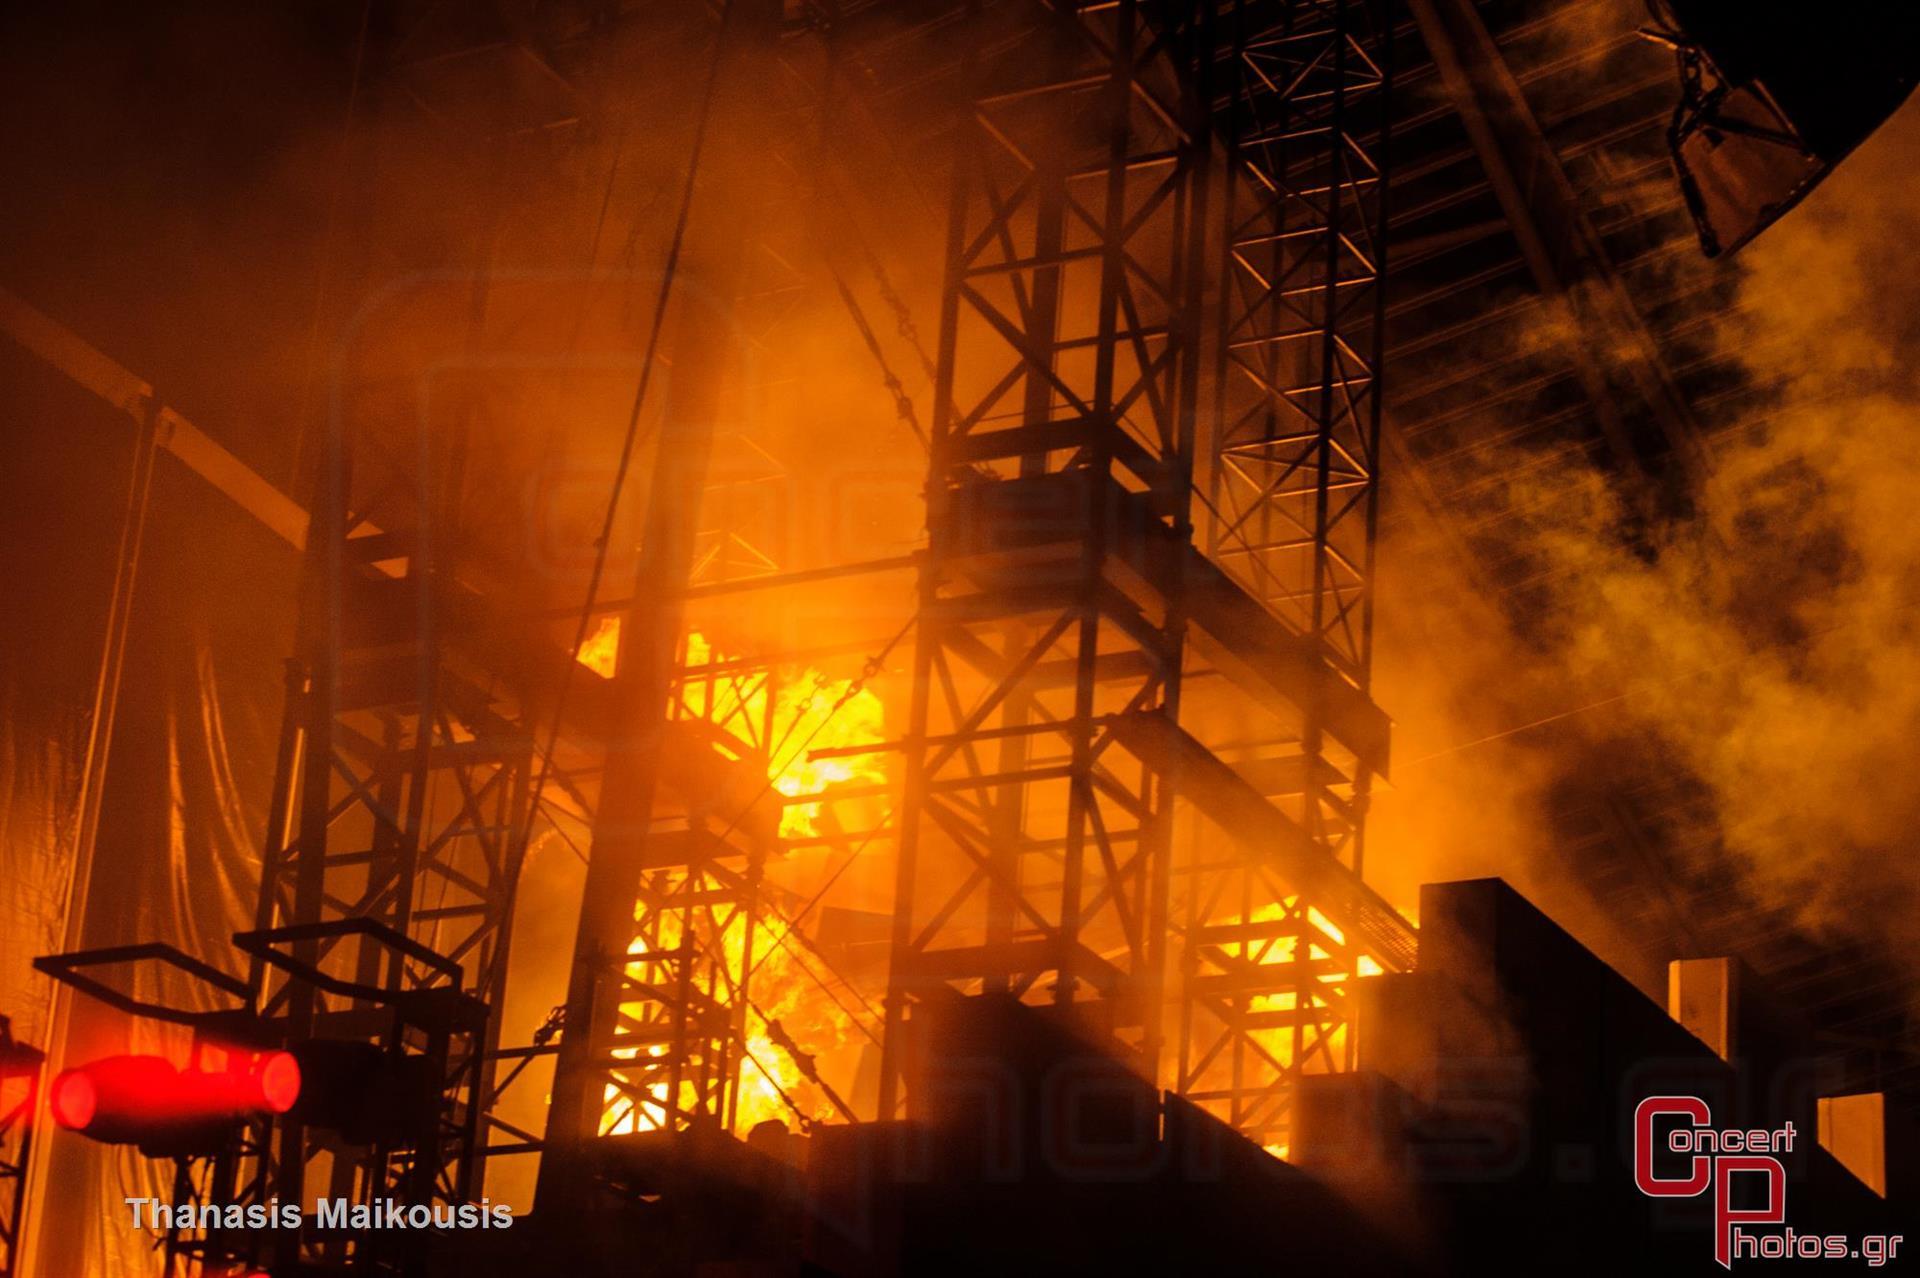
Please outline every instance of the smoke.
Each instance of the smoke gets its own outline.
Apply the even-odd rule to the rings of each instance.
[[[1579,736],[1564,719],[1541,723],[1569,704],[1569,692],[1555,665],[1522,640],[1493,598],[1490,583],[1468,573],[1465,560],[1429,523],[1411,518],[1410,502],[1391,499],[1382,537],[1375,699],[1395,718],[1393,781],[1376,786],[1367,829],[1366,876],[1398,907],[1413,915],[1422,883],[1500,876],[1645,989],[1656,990],[1664,977],[1660,960],[1647,952],[1646,938],[1630,935],[1617,909],[1597,898],[1558,852],[1551,803],[1556,786],[1576,767]]]
[[[1389,589],[1382,616],[1410,607],[1425,644],[1410,654],[1393,650],[1380,698],[1402,719],[1401,757],[1443,713],[1457,741],[1472,742],[1477,727],[1452,717],[1468,705],[1515,728],[1547,713],[1565,716],[1550,729],[1518,732],[1459,752],[1438,800],[1423,796],[1418,812],[1429,864],[1475,866],[1447,806],[1468,803],[1488,843],[1541,838],[1546,790],[1622,746],[1686,773],[1703,788],[1711,827],[1666,854],[1730,859],[1748,895],[1813,934],[1914,952],[1920,870],[1910,851],[1920,809],[1920,670],[1915,618],[1920,596],[1920,457],[1911,446],[1920,398],[1911,358],[1920,303],[1904,250],[1920,231],[1920,182],[1910,162],[1920,144],[1920,114],[1908,108],[1797,209],[1740,255],[1735,308],[1706,339],[1766,393],[1732,420],[1710,423],[1710,473],[1683,515],[1654,515],[1581,456],[1508,456],[1498,503],[1524,514],[1527,557],[1540,566],[1544,604],[1521,639],[1498,622],[1450,631],[1429,590]]]
[[[1723,841],[1765,899],[1788,903],[1816,931],[1909,927],[1920,874],[1902,853],[1920,809],[1912,743],[1920,723],[1913,608],[1920,589],[1920,532],[1910,518],[1920,467],[1910,446],[1920,392],[1910,367],[1916,282],[1896,269],[1919,224],[1909,158],[1920,141],[1920,118],[1909,111],[1746,255],[1742,316],[1719,334],[1755,378],[1777,384],[1775,405],[1764,421],[1745,423],[1714,451],[1714,471],[1694,517],[1655,528],[1637,547],[1624,511],[1592,476],[1578,489],[1587,500],[1541,517],[1542,548],[1568,571],[1558,579],[1555,637],[1576,679],[1631,691],[1624,714],[1674,749],[1711,791]]]

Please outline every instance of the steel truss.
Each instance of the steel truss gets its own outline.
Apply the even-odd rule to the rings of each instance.
[[[581,1133],[634,1138],[630,1151],[667,1149],[688,1130],[744,1131],[754,1121],[743,1090],[763,1082],[804,1127],[812,1121],[774,1079],[775,1054],[789,1058],[844,1116],[851,1108],[815,1073],[807,1029],[787,1030],[773,1010],[782,984],[802,977],[825,987],[827,961],[790,916],[801,903],[765,879],[769,858],[799,850],[839,855],[843,868],[891,830],[870,811],[887,796],[882,784],[783,793],[779,773],[807,752],[810,726],[831,715],[833,694],[796,687],[784,658],[707,647],[692,601],[715,594],[756,596],[796,580],[779,574],[785,470],[749,438],[713,429],[721,399],[750,405],[782,372],[788,311],[807,281],[786,263],[805,259],[810,246],[776,242],[786,217],[765,215],[809,179],[793,156],[816,148],[822,98],[792,49],[778,46],[779,6],[757,0],[732,6],[722,26],[716,102],[750,110],[767,131],[749,147],[719,146],[714,163],[731,171],[729,208],[702,207],[688,258],[710,272],[702,293],[728,302],[724,317],[683,299],[668,418],[681,426],[659,449],[636,594],[623,619],[615,697],[630,696],[626,722],[659,719],[610,756],[606,776],[631,778],[621,789],[646,795],[619,824],[598,813],[577,964],[554,1093],[541,1201],[574,1193],[569,1165],[593,1160],[574,1144]],[[763,59],[779,63],[790,73],[771,82],[755,69]],[[769,189],[766,172],[782,168],[795,175],[788,187]],[[857,690],[876,670],[872,662],[854,679],[831,681]],[[639,651],[651,676],[625,667]],[[812,654],[837,667],[847,653]],[[609,902],[631,903],[617,918]]]
[[[1333,704],[1341,697],[1366,697],[1370,675],[1380,425],[1387,127],[1391,88],[1390,19],[1379,0],[1236,1],[1220,17],[1221,130],[1226,160],[1216,379],[1217,427],[1210,454],[1208,554],[1311,650],[1311,676],[1288,693],[1293,705],[1271,721],[1258,757],[1237,762],[1319,856],[1360,872],[1370,779],[1386,765],[1386,740],[1340,730]],[[1351,913],[1276,872],[1261,849],[1196,848],[1180,879],[1185,893],[1178,1089],[1270,1146],[1285,1145],[1288,1082],[1299,1072],[1350,1068],[1354,1045],[1344,1004],[1352,979],[1370,964],[1405,965],[1411,946],[1389,922],[1363,945]]]
[[[310,1202],[316,1196],[425,1205],[475,1202],[483,1195],[514,893],[531,830],[532,737],[526,633],[455,572],[464,552],[470,437],[478,411],[478,361],[448,377],[443,410],[393,409],[344,385],[331,386],[314,459],[296,656],[290,664],[254,929],[234,939],[250,958],[249,981],[258,1015],[286,1038],[370,1042],[432,1080],[439,1096],[419,1125],[357,1145],[284,1116],[264,1151],[266,1186],[284,1201]],[[487,44],[435,7],[401,3],[373,23],[366,53],[374,96],[406,92],[428,115],[443,115],[436,61],[465,57],[480,73],[510,75],[500,61],[541,59],[522,43]],[[450,133],[448,143],[505,168],[519,162],[514,138],[525,130],[567,128],[570,90],[548,67],[541,97],[506,93],[484,127]],[[377,1233],[300,1241],[300,1256],[274,1255],[276,1265],[313,1261],[403,1273],[419,1270],[418,1249]],[[478,356],[486,320],[496,207],[458,261],[469,281],[442,297],[465,315],[465,354]],[[377,140],[361,141],[348,180],[367,198]]]
[[[751,971],[755,962],[760,888],[768,840],[766,822],[739,806],[746,777],[765,776],[761,747],[771,731],[768,671],[690,668],[683,651],[671,683],[666,750],[699,764],[652,805],[632,913],[633,939],[612,983],[617,990],[617,1015],[601,1048],[606,1069],[599,1135],[681,1130],[691,1125],[732,1128],[741,1072]]]
[[[329,1194],[357,1201],[460,1202],[478,1196],[479,1120],[494,1068],[487,1057],[497,1035],[487,1016],[504,994],[514,884],[526,849],[532,742],[515,705],[498,700],[486,671],[456,649],[457,637],[477,623],[477,599],[454,578],[461,469],[460,426],[450,447],[409,440],[398,446],[339,422],[331,432],[309,538],[301,656],[291,665],[255,931],[235,939],[249,951],[260,1016],[284,1027],[287,1038],[352,1038],[430,1057],[443,1084],[434,1129],[398,1147],[330,1148],[286,1118],[274,1147],[271,1184],[284,1200],[312,1196],[308,1164],[325,1152]]]
[[[494,1028],[489,1013],[504,990],[513,887],[525,850],[531,743],[450,640],[477,625],[478,601],[442,567],[450,558],[460,468],[424,444],[356,489],[348,445],[379,456],[381,444],[339,427],[331,432],[309,530],[299,659],[291,660],[254,928],[232,938],[249,963],[245,980],[156,942],[41,957],[36,968],[130,1015],[191,1027],[195,1053],[335,1040],[374,1045],[391,1076],[425,1080],[435,1097],[379,1118],[366,1134],[307,1129],[296,1112],[239,1121],[217,1146],[177,1157],[173,1206],[223,1209],[339,1198],[351,1203],[458,1204],[479,1197],[483,1098],[490,1094]],[[227,1273],[235,1266],[351,1263],[369,1272],[419,1273],[424,1258],[409,1237],[374,1230],[329,1237],[199,1223],[168,1228],[163,1247],[168,1275]],[[88,973],[99,965],[157,961],[178,968],[226,1008],[202,1012],[139,999]],[[372,1078],[345,1081],[347,1088],[378,1087]]]
[[[970,61],[975,94],[958,130],[929,476],[929,547],[921,580],[879,1112],[895,1115],[912,1062],[912,1008],[941,990],[1006,991],[1086,1015],[1129,1040],[1149,1064],[1158,1049],[1173,796],[1162,773],[1115,744],[1114,720],[1135,713],[1173,722],[1179,710],[1184,628],[1178,599],[1142,577],[1142,558],[1186,540],[1199,364],[1202,213],[1208,152],[1204,96],[1195,92],[1198,12],[1125,0],[1115,4],[1019,5],[971,18],[982,49],[1007,39],[1020,56]],[[1025,30],[988,31],[990,18]]]
[[[769,856],[805,849],[853,858],[888,833],[887,822],[863,818],[863,809],[886,797],[884,784],[786,792],[775,783],[779,772],[808,753],[811,734],[857,686],[816,673],[812,682],[795,683],[784,660],[726,654],[710,645],[699,621],[683,617],[675,623],[676,649],[668,681],[660,785],[650,809],[624,955],[609,960],[602,974],[604,1002],[618,1010],[594,1057],[603,1067],[597,1135],[617,1135],[703,1126],[739,1130],[739,1087],[774,1064],[749,1046],[767,1028],[766,995],[754,993],[754,975],[780,950],[806,944],[763,877]],[[753,595],[773,577],[774,559],[739,532],[740,521],[725,516],[697,536],[690,595],[706,589]],[[796,809],[804,818],[790,835],[784,827]],[[810,971],[816,962],[794,956],[791,962]]]
[[[22,1242],[28,1171],[31,1165],[33,1124],[31,1120],[37,1100],[45,1058],[40,1050],[13,1040],[9,1019],[0,1015],[0,1278],[15,1275]]]
[[[781,981],[825,981],[826,961],[792,922],[797,902],[764,879],[769,857],[804,850],[849,862],[891,831],[884,814],[875,822],[868,809],[886,799],[884,783],[784,792],[776,783],[784,767],[808,753],[809,733],[860,685],[857,680],[794,681],[780,660],[732,657],[701,645],[698,627],[688,627],[675,668],[667,717],[668,750],[686,764],[668,770],[669,786],[656,798],[633,917],[635,939],[622,965],[620,1017],[606,1054],[612,1060],[599,1131],[611,1135],[709,1125],[739,1133],[749,1122],[740,1110],[740,1089],[809,1044],[807,1030],[785,1045],[768,1010],[782,990],[765,985],[768,964],[777,964]],[[784,1118],[812,1121],[786,1098]],[[757,1054],[779,1051],[782,1061]]]
[[[632,913],[633,940],[610,983],[618,989],[616,1013],[597,1055],[606,1065],[598,1135],[682,1130],[693,1125],[733,1130],[746,1051],[751,979],[765,935],[760,927],[762,878],[776,818],[759,802],[776,734],[777,670],[757,663],[723,660],[697,643],[682,624],[668,686],[664,751],[690,766],[664,769],[666,785],[651,807]],[[698,522],[687,573],[693,587],[771,571],[775,562],[740,530],[746,518],[712,518],[712,490],[739,487],[739,477],[709,473],[692,518]]]

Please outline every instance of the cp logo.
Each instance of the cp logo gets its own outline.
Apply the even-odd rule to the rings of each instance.
[[[1683,1177],[1659,1177],[1654,1172],[1654,1127],[1656,1118],[1675,1115],[1689,1120],[1693,1129],[1709,1128],[1712,1114],[1704,1101],[1693,1097],[1651,1097],[1641,1102],[1635,1110],[1634,1151],[1635,1182],[1641,1192],[1651,1197],[1695,1197],[1712,1188],[1714,1192],[1715,1259],[1730,1270],[1734,1227],[1745,1224],[1779,1224],[1785,1220],[1785,1169],[1777,1159],[1760,1153],[1692,1155],[1689,1174]],[[1738,1210],[1732,1206],[1732,1177],[1739,1173],[1763,1174],[1767,1179],[1767,1207]],[[1670,1133],[1667,1145],[1670,1150],[1696,1149],[1701,1141],[1677,1141],[1678,1131]]]

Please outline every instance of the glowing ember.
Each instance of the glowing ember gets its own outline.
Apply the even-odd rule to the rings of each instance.
[[[684,712],[726,727],[750,747],[765,738],[774,788],[790,797],[819,794],[833,786],[852,783],[884,787],[887,779],[880,754],[814,757],[826,750],[880,741],[884,735],[884,706],[868,689],[853,690],[853,679],[832,679],[810,668],[778,682],[768,715],[768,679],[762,670],[707,681],[690,676],[680,692]],[[789,804],[783,811],[779,832],[784,839],[816,837],[821,804]],[[700,631],[688,633],[685,666],[691,672],[728,663],[728,656],[712,648]]]
[[[1255,944],[1241,957],[1261,966],[1283,966],[1295,962],[1302,938],[1309,948],[1305,957],[1314,963],[1330,963],[1346,945],[1345,933],[1317,908],[1310,905],[1305,910],[1303,937],[1281,935]],[[1293,1028],[1285,1027],[1254,1029],[1249,1034],[1279,1067],[1290,1068],[1295,1064]],[[1384,969],[1373,957],[1363,954],[1354,956],[1351,970],[1322,970],[1313,978],[1317,984],[1339,987],[1355,977],[1379,975]],[[1293,1013],[1301,1007],[1301,990],[1286,989],[1253,996],[1247,1010],[1253,1013]],[[1318,1030],[1311,1030],[1305,1046],[1310,1055],[1321,1046],[1337,1061],[1344,1053],[1348,1029],[1344,1023],[1327,1029],[1323,1040]],[[1256,909],[1249,922],[1266,923],[1292,918],[1298,906],[1298,897],[1288,897]],[[1313,1066],[1311,1055],[1301,1063],[1311,1070]]]
[[[734,1131],[743,1132],[770,1118],[793,1124],[796,1109],[812,1121],[838,1117],[822,1089],[802,1076],[795,1062],[767,1033],[767,1020],[780,1020],[816,1059],[847,1047],[859,1031],[847,1013],[809,974],[794,945],[784,944],[785,924],[761,922],[753,930],[753,968],[749,983],[751,1001],[744,1041],[745,1056],[736,1055]],[[657,1130],[668,1107],[670,1085],[663,1073],[645,1088],[645,1099],[637,1105],[615,1085],[608,1086],[603,1097],[603,1135]],[[636,937],[629,946],[628,978],[640,984],[660,975],[643,956],[674,952],[683,946],[682,916],[669,912],[661,917],[657,940],[651,948],[646,937]],[[696,927],[695,946],[723,952],[729,979],[736,979],[744,965],[746,941],[745,916],[730,918],[718,928],[718,946],[705,927]],[[698,1082],[683,1078],[675,1109],[691,1110],[699,1107]],[[655,1009],[635,1001],[621,1005],[622,1018],[632,1023],[643,1023]],[[669,1045],[654,1042],[644,1049],[647,1057],[666,1063]],[[615,1048],[617,1058],[640,1061],[643,1048]]]
[[[850,782],[884,789],[887,780],[880,754],[859,754],[823,759],[809,757],[813,751],[877,742],[884,736],[884,708],[873,693],[812,669],[775,672],[717,651],[699,631],[691,631],[669,711],[674,718],[699,718],[736,740],[740,757],[768,757],[771,786],[787,797],[819,795]],[[770,1037],[767,1023],[778,1020],[806,1054],[826,1059],[849,1045],[860,1031],[843,1007],[818,982],[826,973],[810,962],[779,917],[763,916],[753,924],[745,1033],[730,1062],[735,1087],[733,1129],[742,1133],[761,1121],[827,1120],[839,1116],[823,1090],[803,1075],[793,1057]],[[638,988],[660,980],[674,953],[687,949],[720,957],[724,973],[706,993],[716,1004],[737,1007],[735,988],[746,965],[749,940],[746,915],[705,908],[690,915],[668,910],[651,921],[653,935],[637,935],[628,948],[627,975]],[[610,1084],[603,1099],[603,1134],[655,1130],[668,1110],[700,1109],[700,1063],[688,1062],[678,1097],[669,1097],[669,1045],[655,1042],[616,1050],[615,1056],[641,1065],[656,1060],[662,1068],[635,1090],[640,1068],[627,1081],[627,1091]],[[609,617],[581,652],[580,661],[604,676],[612,674],[620,621]],[[778,831],[785,840],[814,838],[822,803],[798,803],[785,806]],[[639,1027],[660,1010],[636,1001],[621,1005],[622,1019]]]
[[[601,618],[597,629],[582,645],[576,658],[579,663],[604,678],[612,679],[616,671],[620,633],[620,618],[615,616]]]

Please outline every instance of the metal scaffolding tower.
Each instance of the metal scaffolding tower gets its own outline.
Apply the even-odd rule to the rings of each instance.
[[[335,417],[306,540],[308,570],[255,926],[237,939],[253,966],[234,996],[281,1041],[345,1038],[431,1061],[439,1091],[431,1126],[406,1139],[353,1147],[284,1116],[182,1191],[217,1202],[327,1196],[456,1202],[479,1196],[496,1062],[557,1055],[547,1132],[497,1152],[543,1151],[539,1203],[571,1208],[622,1175],[607,1159],[736,1126],[757,967],[771,946],[806,942],[770,902],[762,872],[794,802],[817,805],[816,839],[855,859],[877,833],[898,843],[877,1109],[887,1119],[912,1104],[921,1007],[955,993],[1004,992],[1054,1009],[1128,1046],[1140,1067],[1269,1144],[1285,1141],[1287,1084],[1297,1072],[1351,1063],[1344,998],[1367,967],[1411,967],[1412,931],[1359,876],[1368,784],[1387,767],[1388,722],[1369,697],[1388,61],[1377,0],[1190,6],[1142,0],[969,3],[968,103],[957,122],[910,698],[903,753],[901,809],[859,829],[830,808],[850,796],[769,794],[780,755],[776,660],[689,652],[687,602],[724,579],[744,542],[700,523],[723,399],[735,393],[749,210],[701,208],[675,315],[644,534],[614,677],[565,693],[549,638],[505,623],[456,572],[466,458],[460,421],[385,432]],[[550,710],[606,753],[566,1011],[534,1048],[496,1050],[514,887],[533,821],[534,721]],[[751,65],[774,44],[780,15],[764,0],[729,8],[715,98],[736,129],[758,104]],[[270,1261],[407,1265],[365,1239],[267,1247]],[[1255,729],[1229,735],[1184,701],[1199,684],[1243,700]],[[1176,796],[1220,833],[1176,840]],[[181,1255],[220,1256],[220,1238],[181,1238]],[[718,184],[732,195],[755,187],[736,170]]]
[[[709,174],[698,139],[683,200],[692,217],[681,285],[675,290],[669,358],[672,375],[660,416],[633,596],[622,617],[617,665],[606,694],[612,711],[579,929],[576,938],[538,1191],[541,1208],[587,1210],[591,1183],[620,1183],[599,1164],[601,1136],[672,1139],[689,1130],[712,1132],[731,1124],[740,1074],[761,873],[770,827],[752,789],[742,807],[735,779],[754,770],[739,750],[743,727],[731,707],[713,697],[692,713],[699,676],[686,670],[682,634],[687,588],[720,551],[699,521],[723,405],[738,393],[745,335],[736,308],[747,279],[744,248],[749,218],[739,192],[755,188],[741,144],[720,143]],[[705,112],[738,122],[758,93],[754,61],[771,49],[780,16],[769,0],[741,0],[724,11],[699,138],[706,138]],[[734,203],[725,207],[701,200],[694,176],[725,188]]]
[[[742,1071],[751,974],[764,939],[759,920],[761,878],[774,827],[769,807],[753,808],[753,780],[765,777],[770,723],[767,669],[720,670],[709,660],[690,661],[683,648],[674,658],[660,749],[676,758],[651,806],[625,928],[632,936],[621,950],[609,942],[600,975],[600,1016],[612,1017],[594,1050],[601,1092],[582,1099],[598,1110],[597,1135],[679,1131],[691,1126],[731,1129]]]
[[[1370,780],[1386,768],[1386,733],[1343,721],[1336,702],[1366,699],[1371,670],[1374,550],[1379,464],[1391,21],[1378,0],[1299,0],[1281,5],[1236,2],[1221,18],[1222,134],[1226,158],[1216,381],[1216,430],[1209,465],[1209,555],[1306,647],[1307,677],[1263,729],[1263,749],[1238,770],[1267,778],[1261,789],[1310,847],[1307,854],[1360,872]],[[1342,1003],[1363,961],[1397,964],[1409,956],[1359,948],[1352,922],[1300,882],[1275,879],[1260,849],[1235,857],[1195,849],[1188,886],[1178,1089],[1217,1107],[1234,1125],[1270,1144],[1284,1143],[1287,1080],[1297,1072],[1350,1068],[1354,1043]]]
[[[376,466],[395,446],[342,423],[330,431],[311,525],[301,655],[289,667],[288,695],[255,930],[236,939],[249,953],[260,1016],[284,1024],[287,1037],[378,1039],[392,1052],[425,1051],[441,1076],[438,1128],[407,1148],[329,1157],[332,1193],[358,1199],[393,1197],[417,1202],[464,1201],[475,1186],[478,1123],[493,1034],[487,1014],[504,992],[513,886],[525,849],[532,742],[517,705],[502,701],[486,673],[452,646],[455,635],[478,624],[478,598],[454,576],[463,460],[458,427],[444,449],[423,423],[417,447]],[[284,1119],[271,1184],[284,1198],[307,1192],[305,1165],[318,1152],[296,1121]]]
[[[221,1208],[337,1197],[355,1203],[459,1204],[479,1195],[479,1125],[490,1074],[491,1007],[504,989],[512,888],[525,847],[530,741],[451,639],[478,624],[478,601],[449,572],[459,479],[458,453],[405,450],[403,464],[353,469],[353,452],[382,456],[393,443],[342,425],[328,434],[317,501],[306,533],[307,565],[299,657],[291,661],[254,928],[232,938],[250,963],[244,980],[157,942],[45,957],[35,966],[127,1013],[191,1028],[194,1052],[334,1042],[376,1052],[396,1076],[425,1083],[370,1124],[308,1128],[301,1110],[239,1121],[218,1148],[194,1148],[176,1157],[174,1204]],[[171,1224],[163,1240],[168,1274],[224,1272],[234,1264],[352,1263],[370,1272],[419,1272],[420,1252],[408,1239],[373,1229],[336,1237],[231,1227],[215,1212],[208,1223]],[[169,964],[205,988],[217,1010],[175,1007],[127,995],[89,970],[134,962]],[[365,1073],[331,1085],[372,1089],[380,1080]]]
[[[960,128],[943,308],[925,570],[910,722],[880,1114],[893,1115],[914,1068],[913,1007],[941,990],[1004,991],[1066,1009],[1137,1048],[1142,1071],[1159,1077],[1165,1014],[1171,1085],[1269,1144],[1284,1143],[1288,1082],[1297,1071],[1350,1065],[1344,998],[1360,974],[1412,965],[1412,930],[1359,876],[1369,781],[1386,769],[1389,723],[1368,697],[1378,437],[1387,29],[1378,4],[1238,4],[1201,13],[1155,4],[1020,6],[971,13],[979,48],[1021,52],[970,63],[976,94]],[[1182,715],[1182,688],[1229,689],[1236,731],[1212,711]],[[1211,825],[1174,846],[1175,793]],[[1196,473],[1206,501],[1201,554],[1189,510]],[[1217,286],[1218,316],[1209,327],[1202,298]],[[1223,200],[1218,224],[1205,211],[1216,186]],[[1034,23],[1018,44],[1005,26]]]
[[[896,1114],[912,1059],[913,1007],[943,990],[1006,991],[1083,1012],[1133,1043],[1148,1063],[1157,1054],[1166,945],[1172,797],[1163,769],[1116,746],[1116,722],[1141,715],[1172,726],[1178,713],[1185,623],[1177,587],[1178,548],[1187,544],[1201,317],[1203,208],[1209,144],[1205,96],[1196,90],[1200,14],[1124,0],[1120,4],[1019,6],[970,15],[979,49],[1019,37],[1020,57],[970,58],[974,95],[958,129],[928,489],[929,548],[921,579],[879,1111]],[[1025,30],[987,30],[990,18]]]

